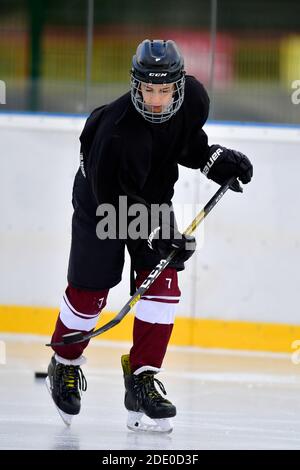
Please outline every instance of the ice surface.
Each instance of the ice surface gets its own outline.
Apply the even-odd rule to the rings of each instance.
[[[143,449],[162,450],[185,449],[300,449],[300,365],[293,365],[288,355],[251,355],[218,351],[170,349],[165,360],[164,369],[159,378],[165,385],[170,400],[176,405],[178,414],[174,420],[174,431],[168,435],[142,435],[129,431],[126,426],[127,413],[123,405],[123,382],[120,360],[121,354],[128,352],[129,345],[93,341],[86,352],[87,364],[82,368],[88,381],[88,390],[83,396],[81,414],[74,418],[70,429],[64,425],[51,400],[42,379],[34,379],[34,371],[46,371],[51,350],[45,347],[46,338],[25,339],[21,337],[1,335],[1,340],[5,341],[7,363],[0,366],[0,449]]]

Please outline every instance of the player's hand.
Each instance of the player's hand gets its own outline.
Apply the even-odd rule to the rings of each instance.
[[[221,185],[225,183],[230,177],[235,176],[244,184],[248,184],[251,180],[253,175],[253,167],[248,157],[241,152],[217,145],[211,145],[209,153],[209,158],[202,171],[206,176]],[[238,185],[232,185],[231,189],[239,192]]]
[[[154,229],[150,235],[148,239],[148,244],[149,248],[158,253],[164,259],[174,250],[178,251],[175,257],[174,256],[174,261],[181,263],[186,261],[192,256],[195,251],[196,247],[196,241],[194,236],[182,234],[176,230],[172,227],[161,225]]]

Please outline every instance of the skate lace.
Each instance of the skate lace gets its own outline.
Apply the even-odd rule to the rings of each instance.
[[[152,401],[158,402],[165,400],[157,390],[155,387],[155,382],[157,384],[164,395],[166,395],[166,391],[162,382],[157,379],[151,374],[143,373],[139,378],[138,382],[136,386],[138,396],[140,399],[143,395]]]
[[[85,377],[80,367],[78,366],[73,366],[59,365],[59,375],[62,379],[62,388],[64,394],[73,393],[78,393],[78,391],[86,391],[87,387],[87,382]]]

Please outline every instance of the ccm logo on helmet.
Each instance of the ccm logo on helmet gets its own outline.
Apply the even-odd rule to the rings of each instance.
[[[167,73],[149,73],[149,76],[159,77],[163,77],[167,76]]]

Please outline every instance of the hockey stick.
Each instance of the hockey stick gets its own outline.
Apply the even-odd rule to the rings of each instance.
[[[113,319],[93,332],[85,334],[81,332],[73,332],[62,336],[62,341],[54,343],[46,344],[46,346],[60,346],[83,342],[99,335],[110,329],[119,323],[130,311],[166,267],[177,253],[177,251],[173,250],[166,259],[162,259],[158,264],[151,272],[134,294]],[[236,177],[232,177],[222,186],[218,190],[201,211],[197,215],[184,232],[185,235],[190,235],[195,231],[198,226],[204,219],[232,185],[241,192],[242,192],[242,188],[240,186]]]

